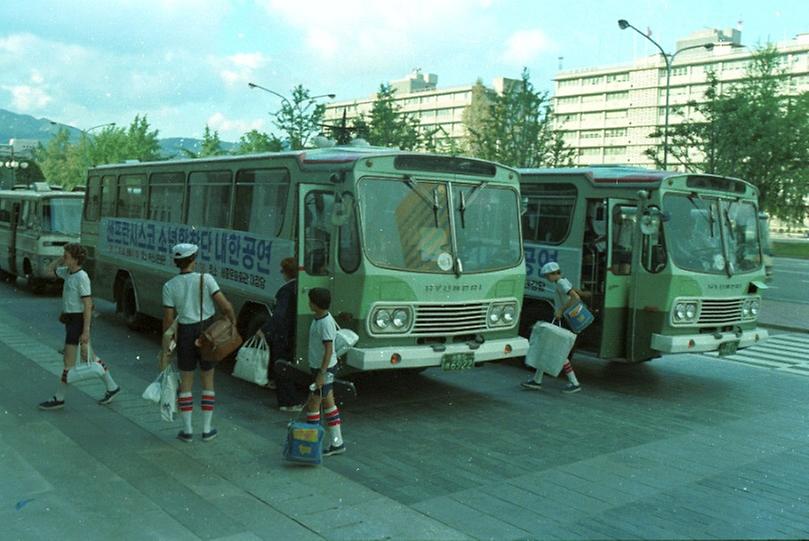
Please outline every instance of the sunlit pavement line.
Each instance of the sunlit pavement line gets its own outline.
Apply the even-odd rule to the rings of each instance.
[[[719,357],[717,352],[710,352],[703,355],[719,360],[737,362],[761,368],[765,368],[802,376],[809,376],[809,336],[793,333],[785,333],[770,336],[764,343],[741,350],[735,354],[725,357]]]

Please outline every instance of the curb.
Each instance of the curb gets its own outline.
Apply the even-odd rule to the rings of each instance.
[[[809,333],[809,329],[801,327],[796,327],[785,325],[763,323],[759,321],[759,326],[768,329],[772,329],[790,332],[805,333]]]

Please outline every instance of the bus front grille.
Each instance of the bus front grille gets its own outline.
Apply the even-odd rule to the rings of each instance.
[[[448,303],[444,304],[419,304],[415,306],[415,320],[411,334],[420,335],[454,335],[486,330],[487,305],[483,303]]]
[[[729,299],[704,299],[702,302],[698,323],[702,325],[721,325],[737,323],[741,321],[742,317],[742,307],[744,300],[741,298],[733,298]]]

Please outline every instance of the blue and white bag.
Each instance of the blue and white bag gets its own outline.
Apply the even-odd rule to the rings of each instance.
[[[325,433],[324,428],[319,424],[313,424],[295,420],[289,422],[287,430],[287,438],[283,452],[284,458],[290,461],[304,464],[317,465],[321,464],[322,460],[323,444]]]

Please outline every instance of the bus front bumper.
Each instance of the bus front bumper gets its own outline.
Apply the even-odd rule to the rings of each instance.
[[[739,349],[751,346],[768,339],[768,332],[760,328],[742,331],[740,336],[734,332],[725,332],[717,334],[697,334],[672,336],[657,334],[652,334],[651,347],[656,350],[665,353],[692,353],[714,351],[718,350],[721,344],[732,342],[736,342]]]
[[[349,366],[362,370],[373,370],[415,368],[441,366],[443,358],[447,355],[463,353],[473,353],[475,363],[525,356],[528,349],[528,341],[524,338],[518,336],[506,339],[488,340],[474,348],[470,347],[467,343],[448,344],[443,351],[437,351],[429,346],[406,346],[398,347],[392,346],[377,348],[353,348],[348,351],[346,361]],[[401,359],[397,362],[391,362],[396,354]]]

